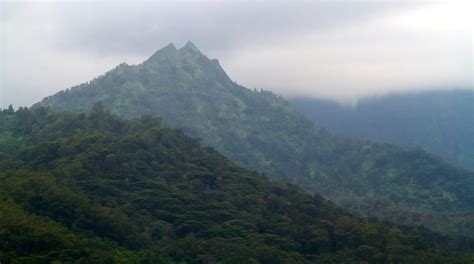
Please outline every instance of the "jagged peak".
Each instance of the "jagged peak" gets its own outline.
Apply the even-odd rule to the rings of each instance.
[[[177,50],[174,44],[172,42],[170,43],[166,46],[159,50],[160,51],[165,51],[169,50],[171,51],[175,51]]]
[[[202,54],[201,52],[193,42],[189,41],[181,48],[180,47],[180,51],[183,51],[197,53]]]
[[[183,46],[178,51],[175,46],[171,43],[156,52],[149,59],[142,64],[146,65],[153,65],[160,64],[173,65],[181,69],[185,64],[187,68],[185,71],[189,71],[190,65],[192,68],[199,69],[197,72],[206,73],[208,77],[213,76],[222,81],[231,81],[217,59],[210,60],[207,56],[200,51],[193,42],[189,41]]]
[[[178,50],[177,49],[173,43],[169,43],[168,45],[160,49],[153,54],[147,61],[151,61],[156,58],[162,57],[164,55],[171,55],[177,53]]]

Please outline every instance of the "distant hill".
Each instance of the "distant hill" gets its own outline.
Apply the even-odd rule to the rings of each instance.
[[[298,98],[291,100],[293,107],[315,123],[332,131],[345,135],[362,137],[367,139],[422,148],[427,151],[437,155],[450,162],[474,171],[474,90],[454,90],[452,91],[433,91],[408,94],[399,94],[361,100],[355,107],[346,107],[330,101],[316,99]]]
[[[0,237],[0,262],[5,263],[414,263],[472,263],[474,255],[465,253],[474,250],[474,240],[448,238],[422,228],[404,227],[361,218],[338,208],[318,195],[309,195],[296,186],[270,181],[257,173],[241,168],[212,149],[200,147],[197,141],[184,135],[182,131],[168,128],[157,119],[145,118],[133,121],[125,121],[112,115],[98,105],[88,114],[60,114],[41,108],[30,110],[21,108],[17,111],[4,110],[0,112]]]
[[[165,122],[173,127],[180,127],[189,135],[201,139],[203,145],[212,147],[247,168],[261,172],[273,179],[281,179],[302,186],[305,190],[318,193],[347,208],[401,223],[422,224],[447,232],[456,232],[474,235],[474,225],[472,219],[474,208],[474,173],[459,169],[422,150],[338,136],[315,125],[294,110],[289,102],[269,92],[251,90],[241,86],[231,80],[216,60],[210,60],[198,50],[194,44],[190,43],[178,50],[171,44],[157,52],[142,64],[132,66],[124,64],[93,80],[46,98],[34,107],[47,106],[60,111],[87,112],[99,101],[111,112],[130,119],[148,115],[161,117]]]

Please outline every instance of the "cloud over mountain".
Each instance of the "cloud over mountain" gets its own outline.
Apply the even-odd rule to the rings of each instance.
[[[226,3],[193,1],[189,2],[172,2],[35,3],[2,3],[1,34],[2,57],[0,106],[4,107],[11,103],[18,105],[28,105],[51,93],[89,79],[121,62],[138,63],[158,48],[170,42],[181,45],[191,38],[206,54],[218,58],[231,77],[247,86],[268,89],[287,96],[299,95],[330,98],[349,101],[368,95],[387,93],[391,91],[467,87],[472,86],[472,30],[467,7],[460,2],[437,3],[339,2],[298,3],[263,1],[257,3],[235,2]]]

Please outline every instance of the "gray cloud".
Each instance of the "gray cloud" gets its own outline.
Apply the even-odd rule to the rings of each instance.
[[[472,38],[465,28],[449,30],[415,29],[403,24],[405,14],[409,15],[418,10],[431,9],[432,3],[413,4],[406,2],[271,2],[177,2],[122,2],[14,3],[2,2],[1,35],[2,54],[0,92],[0,108],[11,103],[17,105],[29,105],[54,92],[88,80],[106,71],[121,62],[139,63],[159,48],[171,42],[181,45],[191,39],[208,55],[219,59],[232,78],[245,85],[273,90],[278,93],[290,96],[298,95],[331,98],[348,101],[364,96],[402,90],[446,88],[472,85]]]
[[[307,2],[258,2],[252,4],[248,2],[178,2],[172,3],[152,3],[148,2],[138,4],[131,2],[113,3],[64,3],[55,5],[53,16],[58,27],[60,38],[58,42],[61,48],[74,48],[89,52],[95,52],[99,54],[116,53],[126,53],[149,54],[158,48],[170,42],[183,43],[190,39],[199,43],[203,49],[222,51],[238,48],[253,43],[266,43],[270,41],[294,37],[307,33],[368,19],[372,16],[397,8],[401,8],[406,5],[396,5],[384,3],[349,3],[337,2],[331,3],[325,2],[316,4]]]

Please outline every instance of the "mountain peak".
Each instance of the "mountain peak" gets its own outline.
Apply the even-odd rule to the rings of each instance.
[[[177,50],[174,44],[173,43],[169,43],[168,45],[160,49],[153,54],[147,61],[153,61],[163,57],[168,57],[172,56],[177,53]]]
[[[197,53],[202,54],[201,52],[193,42],[189,41],[180,49],[180,51],[184,51]]]
[[[177,51],[177,49],[173,43],[169,43],[168,45],[162,48],[155,53],[161,52],[159,53],[173,52]]]
[[[144,67],[156,68],[155,66],[162,65],[161,69],[168,68],[173,68],[173,71],[179,70],[184,75],[189,76],[186,78],[203,78],[212,79],[218,82],[225,83],[232,86],[232,82],[223,69],[219,64],[217,60],[211,60],[197,48],[195,44],[189,41],[177,51],[176,47],[172,43],[154,53],[149,59],[143,62]],[[161,75],[172,75],[176,78],[175,73],[170,73],[160,72]]]
[[[176,61],[180,57],[192,57],[196,58],[204,55],[197,47],[193,42],[189,41],[182,47],[178,50],[173,43],[171,43],[155,52],[145,63],[155,62],[162,61]]]

